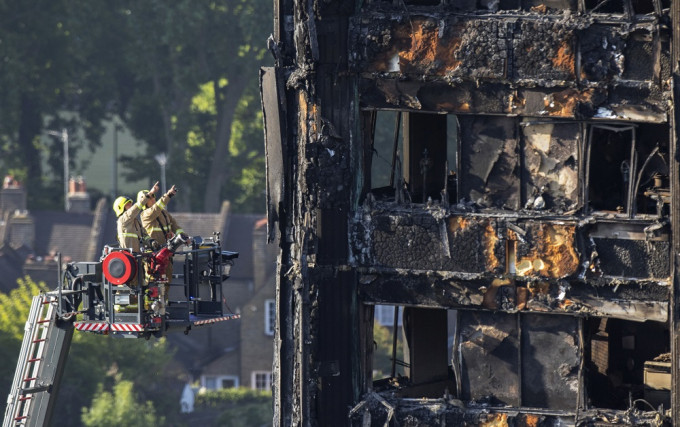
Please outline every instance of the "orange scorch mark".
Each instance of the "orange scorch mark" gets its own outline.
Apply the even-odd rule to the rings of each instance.
[[[538,427],[540,419],[541,418],[537,415],[533,414],[525,414],[524,417],[524,424],[522,424],[526,427]]]
[[[397,28],[397,38],[408,38],[411,43],[403,43],[399,53],[399,62],[403,72],[412,68],[420,70],[429,69],[430,73],[440,75],[456,69],[462,61],[456,59],[454,54],[460,47],[463,40],[459,37],[439,38],[440,29],[431,21],[415,19],[409,24]]]
[[[508,427],[507,414],[504,413],[500,414],[491,414],[487,415],[486,419],[487,420],[479,423],[479,427]]]
[[[545,97],[544,102],[545,107],[550,116],[566,117],[570,117],[574,116],[575,110],[580,103],[589,103],[593,95],[593,89],[591,89],[580,91],[576,89],[567,89],[562,91],[554,93]]]
[[[568,71],[572,77],[575,73],[575,58],[570,44],[568,40],[563,41],[558,49],[557,54],[552,60],[553,65],[557,68]]]
[[[450,232],[454,234],[458,232],[467,228],[469,224],[469,219],[462,217],[452,217],[450,218],[449,219],[449,223],[448,227]]]
[[[545,277],[560,278],[572,274],[576,272],[579,264],[579,259],[574,246],[574,239],[575,227],[549,224],[543,224],[538,231],[536,237],[534,246],[527,257],[522,258],[518,265],[523,265],[528,262],[526,275],[539,275]]]
[[[487,222],[483,240],[484,250],[486,258],[487,266],[486,264],[487,271],[493,271],[497,269],[500,264],[495,252],[496,245],[499,239],[494,228],[493,227],[490,222]]]

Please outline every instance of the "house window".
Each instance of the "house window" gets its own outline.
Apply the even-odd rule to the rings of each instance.
[[[251,388],[257,390],[263,391],[267,391],[271,389],[271,380],[272,374],[268,371],[253,371],[251,374]]]
[[[208,390],[216,390],[230,388],[234,388],[239,386],[239,380],[237,376],[225,375],[205,375],[201,377],[201,383],[202,387]]]
[[[395,306],[383,305],[375,305],[375,312],[374,316],[375,320],[379,322],[383,326],[390,327],[394,327],[394,318]],[[400,311],[397,323],[397,327],[402,325],[402,320],[401,311]]]
[[[269,299],[265,301],[265,334],[270,336],[274,335],[276,320],[275,316],[276,312],[275,299]]]

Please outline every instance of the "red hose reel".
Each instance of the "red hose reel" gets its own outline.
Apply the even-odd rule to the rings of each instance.
[[[103,271],[107,280],[113,284],[118,285],[124,284],[129,282],[137,275],[137,264],[135,258],[130,253],[122,251],[115,251],[108,254],[103,261]]]

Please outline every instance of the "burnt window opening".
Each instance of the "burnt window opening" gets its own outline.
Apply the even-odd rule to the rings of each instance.
[[[646,214],[664,217],[669,217],[670,193],[668,158],[668,139],[669,131],[667,125],[651,124],[640,124],[637,130],[637,147],[640,165],[635,178],[633,193],[635,197],[635,202],[633,208],[633,214]]]
[[[402,113],[393,111],[371,111],[369,117],[372,136],[370,184],[371,190],[376,197],[390,196],[394,197],[396,189],[401,187],[402,175],[402,164],[403,140],[401,129]]]
[[[373,341],[374,345],[372,363],[373,387],[376,392],[388,391],[394,392],[401,397],[426,398],[438,398],[445,394],[446,390],[455,390],[452,368],[450,364],[453,339],[448,334],[454,330],[457,313],[451,310],[396,306],[394,313],[403,321],[394,328],[394,320],[387,326],[381,324],[376,317],[373,326]]]
[[[405,366],[403,350],[403,307],[399,306],[381,305],[374,305],[373,342],[374,346],[373,350],[372,377],[373,381],[377,381],[376,385],[380,388],[382,383],[388,383],[384,386],[389,386],[392,379],[397,378],[404,377],[405,371]],[[379,381],[384,379],[388,381]]]
[[[631,172],[634,168],[634,126],[608,126],[592,125],[589,134],[588,202],[589,208],[593,211],[604,211],[622,213],[630,211],[628,201],[632,190],[631,177]]]
[[[625,11],[624,0],[585,0],[585,5],[586,11],[592,13],[615,14],[623,14]]]
[[[656,408],[662,403],[666,409],[670,407],[670,348],[669,331],[665,324],[650,322],[639,323],[619,319],[591,318],[584,321],[584,334],[586,341],[584,352],[585,361],[584,366],[585,403],[588,408],[628,409],[631,402],[640,403],[639,409],[649,410],[648,404]]]
[[[631,4],[634,14],[648,14],[653,13],[658,10],[660,11],[660,8],[658,0],[631,0]]]
[[[404,4],[408,5],[417,6],[436,6],[441,4],[441,0],[404,0]],[[400,5],[401,5],[401,2],[396,2]]]
[[[370,191],[377,199],[424,203],[429,199],[447,203],[457,203],[457,125],[456,116],[450,115],[399,112],[395,111],[371,111],[364,115],[371,132],[366,136],[370,145]]]
[[[632,217],[638,214],[664,216],[668,214],[668,205],[670,198],[668,178],[668,131],[666,125],[640,124],[635,126],[627,125],[591,125],[589,131],[587,179],[587,200],[589,211],[615,212],[621,214],[625,213]]]

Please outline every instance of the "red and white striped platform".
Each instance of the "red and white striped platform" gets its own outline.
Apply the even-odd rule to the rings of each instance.
[[[110,324],[103,322],[75,322],[74,325],[77,330],[91,332],[105,332],[109,331],[122,332],[140,332],[144,330],[143,325],[139,324],[125,323],[120,323]]]

